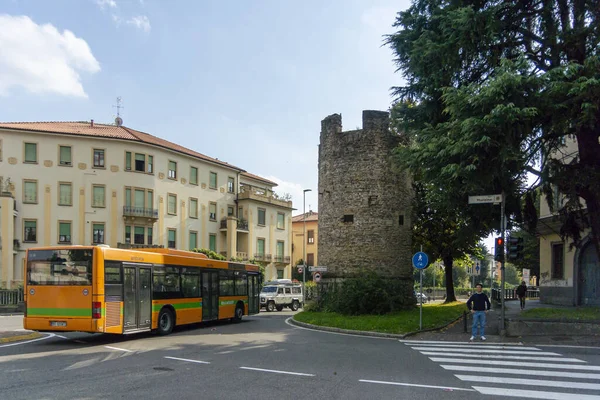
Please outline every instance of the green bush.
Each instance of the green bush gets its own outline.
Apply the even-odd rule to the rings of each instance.
[[[373,314],[380,315],[412,307],[416,304],[412,291],[412,285],[410,280],[392,279],[369,272],[363,271],[355,277],[344,279],[341,283],[329,284],[323,289],[315,308],[323,311],[340,313],[346,315],[352,315]]]
[[[207,255],[208,258],[212,259],[225,261],[227,259],[224,256],[211,250],[202,248],[196,248],[191,250],[191,251],[201,253]]]

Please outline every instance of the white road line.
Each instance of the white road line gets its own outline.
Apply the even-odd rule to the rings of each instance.
[[[600,374],[593,374],[557,371],[530,370],[528,369],[509,369],[488,367],[474,366],[443,365],[441,366],[443,369],[454,371],[461,371],[481,373],[486,372],[496,374],[512,374],[534,376],[549,376],[558,377],[592,379],[600,380]]]
[[[241,369],[258,371],[265,372],[294,375],[301,376],[316,376],[313,374],[302,373],[285,371],[275,370],[266,369],[247,367],[238,367]]]
[[[164,358],[169,359],[189,362],[201,364],[210,364],[210,362],[203,361],[197,360],[188,359],[182,358],[173,357],[169,356],[165,356]]]
[[[459,391],[475,391],[474,389],[462,388],[455,387],[437,386],[417,384],[404,383],[394,382],[381,381],[369,380],[365,380],[361,379],[359,382],[371,383],[391,385],[402,386],[429,388],[448,390]]]
[[[565,381],[544,380],[540,380],[517,378],[512,378],[498,377],[474,375],[459,375],[455,374],[455,376],[461,380],[482,383],[482,382],[489,383],[496,383],[514,385],[544,386],[551,387],[557,387],[575,389],[585,389],[596,390],[600,389],[600,384],[592,383]]]
[[[335,332],[319,330],[315,329],[308,328],[292,324],[288,321],[293,318],[292,317],[285,319],[285,323],[293,328],[298,329],[306,330],[314,332],[329,334],[357,337],[367,339],[391,340],[398,340],[396,339],[387,337],[369,336],[339,332]]]
[[[234,350],[231,350],[227,351],[218,352],[215,354],[228,354],[236,352]]]
[[[126,349],[120,348],[109,346],[103,346],[106,348],[119,351],[128,352],[134,352],[134,351]]]
[[[420,353],[424,355],[438,356],[443,357],[459,357],[477,359],[501,359],[524,360],[552,361],[557,362],[566,362],[583,363],[587,363],[587,361],[582,360],[574,358],[563,358],[559,356],[551,357],[524,356],[508,355],[473,354],[452,353],[448,352],[433,352],[421,351]]]
[[[570,345],[555,345],[543,344],[539,344],[535,346],[544,347],[548,347],[563,348],[567,348],[586,349],[600,349],[600,347],[596,346],[590,346]]]
[[[475,342],[471,343],[466,340],[464,341],[431,341],[409,340],[404,340],[400,339],[399,342],[411,345],[412,344],[438,344],[442,345],[447,344],[460,344],[472,346],[476,345],[478,346],[482,345],[485,346],[489,343],[484,342]],[[506,343],[505,345],[517,346],[521,346],[524,344],[521,342],[516,342],[514,343]],[[490,343],[488,344],[493,344],[502,345],[502,343]]]
[[[49,333],[41,333],[47,335],[49,336],[47,336],[30,340],[21,342],[10,343],[8,344],[0,345],[0,348],[15,346],[21,345],[25,344],[39,341],[44,340],[51,338],[55,336],[55,334]]]
[[[510,350],[531,351],[540,351],[540,349],[533,347],[514,346],[496,345],[478,345],[477,347],[480,349],[503,349]],[[431,347],[460,348],[466,348],[471,349],[474,347],[468,344],[458,345],[453,345],[431,344],[426,345]],[[413,344],[407,344],[407,346],[414,346]]]
[[[504,397],[511,396],[522,398],[536,399],[553,400],[600,400],[600,396],[596,395],[579,394],[530,390],[523,390],[502,388],[484,387],[474,386],[472,387],[483,394],[492,395],[499,395]]]
[[[62,335],[55,334],[55,336],[63,339],[68,339],[66,336],[62,336]]]
[[[452,358],[429,357],[433,362],[448,363],[470,364],[485,365],[497,365],[508,366],[531,367],[555,369],[576,370],[600,371],[600,366],[599,366],[564,364],[545,363],[512,361],[490,360],[476,360]]]
[[[553,352],[544,352],[540,351],[532,352],[526,352],[514,350],[488,350],[484,348],[478,349],[466,348],[462,349],[452,348],[423,347],[422,347],[412,347],[416,350],[431,351],[442,351],[462,353],[499,353],[503,354],[534,355],[561,355]]]

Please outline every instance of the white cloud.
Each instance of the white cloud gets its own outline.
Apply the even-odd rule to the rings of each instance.
[[[143,30],[144,32],[148,32],[152,29],[151,28],[150,22],[147,16],[135,16],[125,22],[128,24],[133,25],[137,28]]]
[[[117,4],[115,0],[95,0],[96,4],[102,8],[103,9],[106,7],[113,8],[117,8]]]
[[[99,72],[101,68],[86,41],[77,37],[70,30],[65,30],[61,33],[51,24],[38,25],[27,16],[12,16],[0,13],[0,95],[7,95],[12,87],[23,87],[31,93],[57,93],[63,95],[81,97],[87,97],[80,80],[79,71],[94,73]]]

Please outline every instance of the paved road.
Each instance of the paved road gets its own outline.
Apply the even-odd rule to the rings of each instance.
[[[247,318],[240,324],[223,323],[179,329],[170,336],[141,335],[121,337],[104,335],[68,334],[17,345],[0,345],[0,399],[153,399],[157,398],[190,399],[382,399],[520,399],[600,400],[600,348],[557,348],[479,343],[416,342],[342,335],[302,329],[288,325],[286,321],[293,312],[265,313]]]

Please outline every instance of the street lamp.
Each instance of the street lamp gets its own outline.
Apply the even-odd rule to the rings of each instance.
[[[303,306],[304,308],[305,298],[305,280],[307,264],[306,259],[306,219],[305,204],[305,200],[306,192],[313,191],[310,189],[304,189],[303,192],[303,265],[304,263],[303,270]]]

